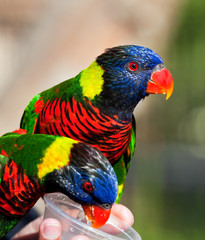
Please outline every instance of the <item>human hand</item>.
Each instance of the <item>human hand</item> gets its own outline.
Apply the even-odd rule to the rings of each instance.
[[[61,224],[55,219],[48,218],[42,221],[42,217],[40,217],[29,224],[11,239],[14,240],[27,240],[31,239],[36,240],[59,240],[61,236]],[[123,205],[119,204],[114,204],[112,208],[111,215],[113,215],[117,217],[129,225],[132,226],[134,219],[133,215],[129,209]],[[83,236],[76,236],[71,240],[89,240],[87,237]]]
[[[39,217],[27,225],[12,238],[11,240],[31,240],[29,239],[36,240],[60,240],[61,236],[61,225],[59,221],[55,219],[51,218],[48,218],[44,220],[43,219],[42,217]]]

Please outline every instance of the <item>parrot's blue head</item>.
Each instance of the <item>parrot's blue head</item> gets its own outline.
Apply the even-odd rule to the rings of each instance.
[[[115,201],[117,197],[118,191],[118,183],[116,175],[110,163],[109,162],[100,151],[84,143],[78,143],[73,145],[71,149],[70,156],[70,160],[69,164],[49,174],[46,179],[47,185],[47,190],[49,183],[52,188],[51,191],[58,191],[63,193],[70,197],[73,200],[81,204],[87,217],[93,224],[92,226],[97,228],[103,225],[109,217],[112,205]]]
[[[173,81],[171,75],[167,69],[165,68],[161,57],[152,50],[144,47],[133,45],[127,45],[125,46],[121,46],[108,49],[102,55],[98,56],[96,60],[98,64],[104,69],[104,73],[103,77],[104,81],[103,90],[99,96],[98,101],[103,103],[104,109],[109,108],[109,111],[119,113],[120,111],[124,113],[131,114],[138,102],[150,93],[164,93],[169,97],[173,90]]]

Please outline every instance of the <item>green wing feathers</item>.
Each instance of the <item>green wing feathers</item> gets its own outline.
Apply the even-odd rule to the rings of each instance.
[[[119,184],[118,191],[118,196],[116,202],[119,203],[124,190],[124,187],[127,174],[129,169],[130,163],[135,151],[136,137],[136,135],[135,120],[133,115],[132,124],[132,131],[131,140],[127,149],[123,155],[121,157],[117,163],[113,165],[113,167],[116,173],[118,180],[118,186]]]
[[[40,94],[38,94],[32,99],[26,108],[22,117],[20,125],[20,128],[25,129],[29,132],[27,133],[34,133],[38,118],[39,114],[40,107],[41,107],[40,103],[42,103],[39,99],[41,98]]]

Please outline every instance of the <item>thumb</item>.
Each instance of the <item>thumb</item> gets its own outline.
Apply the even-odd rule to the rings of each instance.
[[[60,240],[61,236],[61,232],[62,230],[60,222],[58,220],[50,218],[46,218],[40,225],[39,234],[39,239],[42,240]]]

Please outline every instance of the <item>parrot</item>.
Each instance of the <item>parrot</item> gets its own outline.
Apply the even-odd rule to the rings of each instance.
[[[125,181],[130,164],[130,161],[135,151],[136,133],[135,119],[133,113],[134,109],[140,101],[150,94],[166,94],[166,100],[172,95],[174,85],[172,75],[164,65],[163,61],[159,55],[152,50],[143,46],[133,45],[123,45],[107,49],[92,62],[88,67],[81,71],[78,75],[36,95],[30,102],[25,109],[19,126],[31,133],[36,133],[65,136],[88,144],[100,150],[112,165],[116,173],[118,180],[118,196],[116,202],[119,202],[123,192]]]
[[[32,208],[36,201],[46,193],[57,192],[61,192],[82,206],[86,217],[89,221],[92,227],[98,228],[105,224],[109,217],[111,212],[111,208],[117,197],[118,191],[118,184],[117,177],[110,163],[99,150],[86,144],[67,137],[41,134],[32,134],[28,133],[24,130],[20,130],[5,134],[0,137],[0,238],[10,231],[28,212]]]

